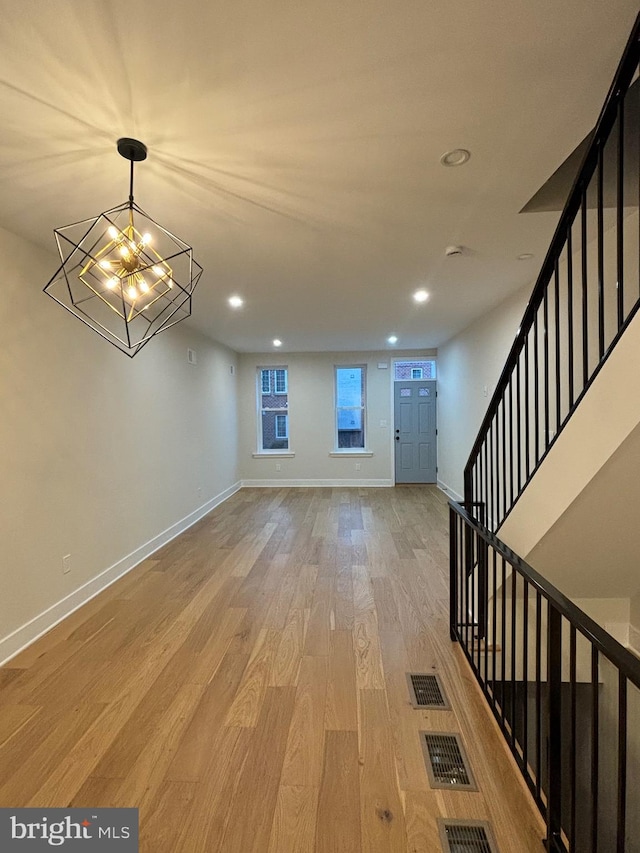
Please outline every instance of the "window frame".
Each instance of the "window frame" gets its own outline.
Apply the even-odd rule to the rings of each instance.
[[[335,364],[334,369],[334,449],[332,454],[369,454],[367,445],[368,437],[367,406],[367,364]],[[358,369],[362,371],[361,392],[361,406],[338,406],[338,370],[350,370]],[[363,447],[339,447],[339,411],[360,410],[363,436]]]
[[[273,455],[290,456],[294,455],[291,450],[289,426],[290,402],[288,388],[288,365],[277,364],[279,365],[258,365],[256,369],[256,430],[257,452],[252,455],[256,456]],[[264,448],[263,417],[264,412],[272,412],[276,415],[283,415],[286,419],[286,436],[277,436],[277,428],[274,424],[275,433],[274,438],[280,441],[287,441],[287,448]],[[286,408],[276,407],[262,407],[262,396],[283,396],[287,395]],[[274,387],[276,383],[275,371],[284,371],[284,386],[286,390],[276,391]],[[264,392],[263,377],[265,372],[269,372],[269,392]],[[273,381],[270,375],[274,372]],[[273,420],[277,422],[277,417]]]
[[[289,439],[288,420],[288,408],[287,413],[275,412],[275,435],[276,439]],[[280,434],[278,425],[279,423],[279,419],[284,419],[284,434]]]
[[[438,375],[438,360],[436,356],[432,355],[426,356],[418,356],[413,358],[401,357],[397,357],[392,360],[393,373],[392,374],[392,382],[437,381]],[[398,378],[396,374],[399,366],[406,365],[413,363],[431,364],[429,371],[431,375],[425,376],[425,366],[421,368],[423,372],[421,379],[414,379],[413,376],[406,376],[402,378]],[[417,368],[411,367],[410,372]]]
[[[268,368],[260,368],[260,388],[261,394],[271,394],[271,370]],[[264,379],[266,373],[267,380],[267,387],[265,390]]]
[[[274,395],[283,395],[288,394],[288,369],[280,367],[278,368],[271,368],[274,374],[273,389],[270,393]],[[284,390],[278,390],[278,373],[284,371]]]

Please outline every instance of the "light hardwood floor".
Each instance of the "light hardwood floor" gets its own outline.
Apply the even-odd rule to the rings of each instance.
[[[491,820],[501,853],[541,853],[542,824],[508,757],[460,652],[448,637],[448,512],[445,498],[434,486],[390,489],[245,489],[0,669],[0,806],[139,806],[142,850],[146,853],[366,853],[441,851],[436,820],[440,816]],[[430,790],[419,740],[420,730],[461,731],[480,792]],[[453,705],[452,711],[422,711],[411,708],[405,673],[435,670],[440,674]]]

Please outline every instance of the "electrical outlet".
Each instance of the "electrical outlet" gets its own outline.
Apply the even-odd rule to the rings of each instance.
[[[64,574],[70,573],[71,569],[71,555],[69,554],[62,557],[62,570]]]
[[[276,472],[280,472],[281,470],[281,465],[280,463],[276,463]]]
[[[356,462],[355,464],[355,468],[356,472],[362,471],[361,470],[361,464],[360,462]]]

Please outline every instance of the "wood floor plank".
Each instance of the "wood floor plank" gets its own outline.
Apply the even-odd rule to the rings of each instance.
[[[317,565],[304,564],[300,566],[294,589],[294,593],[290,605],[291,609],[304,610],[311,608],[318,570]]]
[[[331,633],[325,717],[325,729],[330,730],[357,731],[357,693],[354,649],[352,631],[336,630]]]
[[[89,807],[111,808],[128,807],[132,804],[122,800],[119,793],[121,790],[123,778],[106,778],[92,775],[87,778],[82,786],[70,802],[69,806],[74,808]]]
[[[360,773],[362,848],[363,853],[384,853],[384,851],[406,853],[407,844],[404,813],[401,801],[396,768],[395,751],[385,690],[362,690],[361,695],[361,769]]]
[[[223,728],[212,731],[207,742],[206,756],[208,760],[206,769],[201,778],[193,801],[181,822],[181,833],[175,844],[167,853],[216,853],[224,850],[222,845],[231,808],[254,735],[254,730],[247,728]]]
[[[379,642],[377,617],[374,610],[368,610],[363,613],[356,615],[354,625],[353,633],[356,667],[356,681],[359,689],[384,689],[384,680]]]
[[[401,627],[397,607],[389,579],[385,577],[382,578],[374,577],[371,581],[376,612],[380,631],[385,631],[401,633]]]
[[[249,853],[268,853],[273,819],[290,724],[294,706],[295,688],[287,687],[267,688],[251,747],[242,770],[238,786],[233,799],[221,849],[227,851],[245,851]]]
[[[40,712],[41,708],[37,706],[17,705],[0,706],[0,750],[10,739],[18,736],[21,730],[34,716]]]
[[[263,700],[271,679],[273,663],[281,641],[282,633],[272,629],[263,629],[258,638],[251,658],[250,658],[232,704],[225,719],[225,726],[255,727],[261,712]]]
[[[318,810],[316,836],[316,853],[361,853],[360,792],[358,742],[357,733],[346,731],[328,731],[326,735],[323,774],[321,782]]]
[[[70,711],[61,715],[56,726],[38,746],[4,766],[3,773],[9,771],[0,789],[0,804],[9,806],[18,803],[28,803],[41,787],[43,780],[49,779],[84,730],[93,725],[104,712],[106,706],[81,703]]]
[[[309,615],[309,610],[292,609],[289,612],[287,621],[282,632],[280,643],[273,663],[270,682],[270,686],[296,686],[298,679],[298,674],[302,658]]]
[[[160,719],[153,737],[144,751],[139,754],[138,758],[123,781],[119,795],[124,802],[136,802],[142,816],[146,819],[151,811],[150,806],[163,784],[168,769],[171,764],[185,730],[202,694],[202,685],[188,684],[180,691]]]
[[[405,821],[407,837],[407,850],[416,853],[420,851],[437,851],[441,848],[437,818],[440,812],[434,791],[420,791],[410,790],[405,793]]]
[[[203,779],[211,762],[210,743],[215,732],[220,729],[235,697],[249,659],[243,656],[226,655],[211,680],[203,691],[192,717],[184,732],[172,761],[166,773],[166,779],[173,781],[198,781]]]
[[[316,582],[307,631],[305,646],[305,655],[318,656],[328,655],[331,624],[331,601],[334,578],[319,573]]]
[[[197,793],[197,783],[168,781],[163,784],[154,800],[153,807],[146,815],[142,810],[140,816],[140,848],[150,850],[175,850],[177,844],[180,837],[184,815],[188,813]]]
[[[319,789],[310,787],[293,787],[281,786],[278,793],[278,798],[273,823],[268,853],[314,853],[317,812],[319,796]]]
[[[325,707],[327,683],[327,659],[323,657],[304,657],[301,663],[295,699],[294,710],[289,732],[281,780],[281,785],[292,787],[319,787],[323,764]]]

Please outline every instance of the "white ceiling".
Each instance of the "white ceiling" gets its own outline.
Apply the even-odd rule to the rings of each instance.
[[[136,171],[136,201],[165,226],[192,243],[205,272],[195,296],[192,323],[237,351],[267,351],[276,335],[288,351],[381,349],[392,332],[403,349],[437,346],[511,292],[534,279],[557,220],[557,213],[517,214],[520,209],[593,126],[638,10],[634,0],[495,0],[491,2],[426,0],[268,0],[231,0],[227,2],[148,0],[0,0],[0,225],[53,250],[52,228],[95,214],[127,199],[128,165],[115,151],[119,136],[136,136],[149,146],[149,159]],[[442,168],[438,158],[454,146],[470,148],[473,158],[461,168]],[[430,291],[429,302],[417,307],[410,296],[420,286]],[[234,292],[246,299],[243,309],[233,312],[225,300]],[[444,258],[449,243],[469,249],[463,257]],[[533,261],[516,261],[521,252],[535,252]]]

